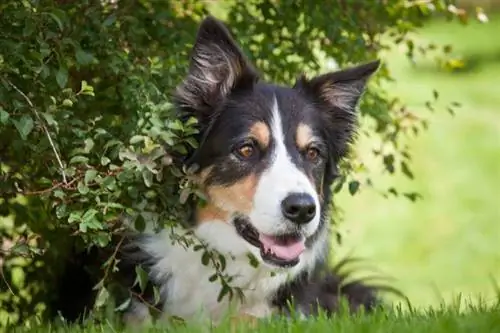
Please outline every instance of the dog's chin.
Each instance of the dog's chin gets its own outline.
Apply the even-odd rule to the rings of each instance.
[[[240,237],[260,252],[260,256],[263,262],[273,267],[288,268],[296,266],[300,261],[300,256],[305,250],[305,238],[302,234],[296,233],[285,233],[273,235],[266,235],[260,232],[253,226],[249,220],[243,217],[236,217],[233,222],[236,231]]]

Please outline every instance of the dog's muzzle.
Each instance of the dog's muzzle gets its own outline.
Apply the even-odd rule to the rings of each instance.
[[[250,244],[260,249],[260,254],[263,260],[270,264],[281,267],[292,267],[298,264],[300,259],[299,258],[306,248],[305,245],[305,237],[298,232],[275,235],[266,235],[258,231],[250,222],[246,217],[239,216],[235,218],[233,223],[238,234]]]

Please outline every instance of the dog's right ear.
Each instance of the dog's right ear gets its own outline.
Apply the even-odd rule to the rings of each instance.
[[[192,50],[188,75],[177,88],[174,97],[176,104],[182,109],[194,114],[199,117],[209,116],[213,111],[234,89],[252,86],[258,79],[258,74],[234,41],[224,24],[211,16],[207,16],[200,25],[195,43]]]

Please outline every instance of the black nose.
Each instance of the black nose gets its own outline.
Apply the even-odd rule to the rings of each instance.
[[[288,219],[298,224],[304,224],[309,222],[315,217],[316,213],[316,207],[314,199],[311,195],[304,193],[292,193],[285,198],[281,203],[282,211],[283,215]]]

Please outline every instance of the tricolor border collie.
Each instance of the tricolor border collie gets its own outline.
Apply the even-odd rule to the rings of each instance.
[[[222,286],[210,278],[214,273],[214,268],[201,262],[202,251],[195,251],[171,240],[169,231],[135,234],[123,249],[121,255],[122,264],[141,264],[159,290],[160,302],[157,306],[165,315],[181,317],[188,321],[203,318],[218,322],[233,304],[240,315],[261,318],[288,312],[290,304],[302,315],[316,314],[320,308],[328,314],[336,310],[339,300],[344,296],[351,308],[363,307],[370,309],[378,303],[373,290],[363,284],[353,283],[343,285],[341,276],[334,273],[322,275],[322,271],[327,271],[330,236],[328,218],[332,184],[338,174],[338,163],[346,155],[356,128],[356,108],[368,80],[380,66],[377,61],[311,78],[301,76],[292,88],[264,82],[237,45],[223,23],[208,15],[201,24],[193,47],[187,76],[177,88],[174,97],[178,109],[184,116],[196,116],[199,127],[199,147],[190,153],[186,161],[186,168],[195,170],[193,177],[207,198],[204,205],[196,206],[193,218],[176,231],[189,230],[208,247],[226,256],[226,273],[233,278],[230,284],[244,291],[244,298],[235,305],[225,299],[217,300]],[[131,303],[126,318],[143,320],[148,313],[146,306],[137,299]],[[258,265],[251,265],[248,254],[257,259]]]

